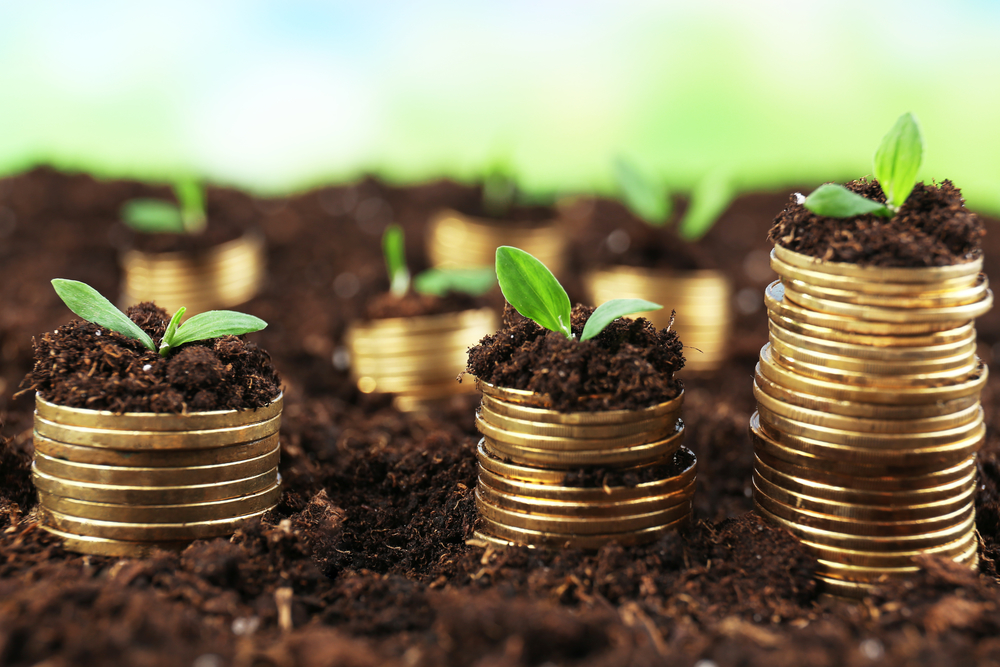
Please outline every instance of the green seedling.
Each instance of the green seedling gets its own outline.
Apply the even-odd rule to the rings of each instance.
[[[496,218],[505,217],[513,206],[518,194],[516,182],[506,161],[497,161],[485,174],[483,179],[482,200],[484,212],[489,216]]]
[[[622,201],[631,212],[651,226],[658,227],[665,226],[672,210],[671,199],[664,185],[641,171],[631,162],[619,156],[614,162],[613,166],[615,178]]]
[[[196,234],[202,232],[206,225],[204,194],[202,187],[195,180],[182,180],[173,185],[177,204],[157,199],[143,198],[130,200],[123,205],[121,212],[122,220],[133,229],[145,233],[185,233]]]
[[[420,273],[412,281],[405,257],[405,240],[402,228],[397,224],[393,224],[388,227],[383,235],[382,242],[384,258],[390,282],[390,292],[402,298],[412,286],[417,293],[433,296],[442,297],[449,292],[458,292],[480,297],[490,290],[495,283],[495,275],[490,267],[453,269],[430,269]]]
[[[496,250],[496,275],[503,294],[508,303],[521,314],[544,328],[561,334],[572,340],[570,300],[565,290],[547,267],[532,255],[515,247],[501,246]],[[599,306],[589,318],[580,337],[581,342],[597,336],[614,320],[629,314],[662,309],[661,305],[640,299],[614,299]]]
[[[886,197],[886,203],[875,202],[836,184],[826,184],[821,186],[804,199],[803,205],[812,212],[825,217],[846,218],[869,213],[889,218],[897,213],[912,191],[916,183],[916,177],[922,161],[924,144],[919,122],[913,113],[906,113],[901,116],[882,140],[874,156],[873,172]]]
[[[257,317],[233,311],[209,311],[193,316],[181,326],[180,321],[187,309],[182,306],[171,318],[158,350],[161,356],[167,357],[171,350],[186,343],[232,335],[240,335],[264,329],[268,324]],[[52,284],[57,294],[71,311],[83,319],[139,341],[151,351],[158,351],[150,336],[95,289],[83,282],[63,279],[53,279]]]

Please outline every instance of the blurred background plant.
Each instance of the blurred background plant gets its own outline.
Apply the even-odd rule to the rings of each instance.
[[[58,3],[0,3],[0,174],[44,163],[106,175],[168,180],[190,173],[268,194],[376,174],[394,183],[447,176],[469,181],[487,176],[498,154],[505,155],[505,170],[526,193],[618,192],[611,164],[619,154],[635,159],[671,192],[695,193],[685,236],[696,237],[735,192],[856,177],[871,172],[871,147],[902,110],[919,114],[931,148],[919,178],[952,178],[975,208],[1000,213],[1000,125],[995,120],[1000,90],[994,83],[1000,60],[994,37],[1000,30],[1000,4],[990,0],[842,2],[626,1],[466,3],[450,0],[424,3],[284,0]]]

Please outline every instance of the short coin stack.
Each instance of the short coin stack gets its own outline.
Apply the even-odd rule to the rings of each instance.
[[[612,539],[624,545],[649,542],[689,521],[696,471],[695,456],[681,446],[684,429],[679,418],[683,395],[663,404],[640,410],[566,413],[532,406],[539,397],[531,392],[501,388],[480,381],[484,399],[476,423],[484,437],[478,447],[479,475],[476,498],[481,523],[476,536],[489,542],[544,547],[598,548]],[[569,472],[584,469],[630,474],[637,483],[612,485],[597,479],[589,484],[568,482]]]
[[[978,554],[974,520],[975,455],[986,433],[979,398],[988,371],[976,356],[975,318],[988,311],[993,302],[980,259],[951,266],[923,268],[881,268],[820,261],[776,246],[770,260],[780,279],[766,289],[770,341],[761,351],[754,387],[758,408],[750,423],[756,458],[753,476],[755,506],[766,519],[791,531],[819,558],[818,576],[832,594],[859,596],[882,577],[903,576],[918,569],[911,559],[920,554],[941,554],[975,568]]]
[[[202,412],[186,414],[116,413],[57,406],[36,396],[33,479],[39,493],[41,527],[63,538],[65,547],[77,552],[116,556],[145,556],[155,548],[181,548],[192,540],[231,534],[242,522],[275,506],[281,493],[278,469],[282,398],[259,410]]]
[[[490,308],[484,308],[453,313],[401,318],[389,318],[354,324],[348,329],[345,340],[351,355],[351,374],[362,393],[378,392],[395,394],[394,405],[399,410],[412,411],[424,408],[427,404],[463,392],[475,391],[472,383],[459,383],[456,379],[465,369],[469,347],[496,329],[496,316]]]

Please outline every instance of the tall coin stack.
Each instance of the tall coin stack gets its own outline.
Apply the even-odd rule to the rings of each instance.
[[[475,536],[488,542],[543,547],[569,547],[595,549],[612,540],[624,545],[649,542],[689,521],[696,471],[695,455],[681,446],[684,428],[679,417],[684,394],[668,402],[645,409],[598,412],[564,412],[536,407],[540,396],[528,391],[507,389],[479,382],[484,397],[476,421],[483,438],[478,446],[479,474],[476,499],[481,525]],[[635,484],[607,483],[607,473],[623,473],[635,480]],[[594,480],[574,479],[572,472],[601,470]]]
[[[918,570],[912,557],[924,554],[942,555],[976,568],[978,560],[974,518],[975,455],[986,435],[979,395],[987,377],[987,367],[977,358],[974,319],[988,311],[993,301],[980,259],[950,266],[922,268],[881,268],[823,261],[775,246],[770,263],[781,279],[766,288],[765,299],[769,320],[769,343],[762,348],[753,386],[758,408],[750,423],[755,454],[753,489],[756,508],[766,520],[791,530],[819,559],[818,577],[834,595],[859,596],[883,577],[901,577]]]

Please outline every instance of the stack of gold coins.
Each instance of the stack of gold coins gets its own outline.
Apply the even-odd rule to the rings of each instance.
[[[682,446],[684,428],[680,416],[683,394],[668,402],[644,409],[600,412],[562,412],[538,407],[540,396],[528,391],[507,389],[479,382],[484,398],[476,421],[483,438],[478,447],[479,477],[475,496],[481,524],[476,536],[491,543],[547,547],[597,548],[612,540],[628,545],[654,541],[660,536],[685,524],[690,517],[696,470],[695,456]],[[634,485],[620,482],[626,479],[634,480]]]
[[[466,268],[494,266],[496,247],[507,245],[520,248],[537,258],[556,275],[562,275],[565,265],[565,233],[555,219],[543,222],[521,222],[494,220],[468,216],[446,208],[434,215],[430,222],[427,239],[427,252],[432,265],[438,268]]]
[[[615,298],[639,298],[664,305],[664,309],[641,314],[659,328],[671,327],[671,311],[677,311],[672,327],[685,343],[685,370],[698,371],[714,371],[726,361],[732,317],[731,306],[732,295],[731,282],[721,272],[709,270],[676,272],[625,266],[616,266],[592,272],[585,276],[585,283],[591,302],[600,304]]]
[[[394,406],[401,411],[416,411],[459,393],[476,391],[472,382],[459,383],[457,378],[465,369],[469,348],[496,330],[496,315],[490,308],[484,308],[453,313],[403,318],[388,318],[353,324],[347,331],[345,340],[351,355],[351,373],[361,393],[377,392],[395,394]]]
[[[988,371],[976,356],[975,320],[993,305],[980,258],[962,264],[924,268],[880,268],[822,261],[776,246],[770,260],[780,279],[766,288],[765,299],[769,320],[769,342],[762,350],[753,385],[758,408],[750,423],[756,458],[753,477],[755,505],[764,518],[793,532],[819,559],[818,577],[832,594],[859,596],[884,577],[901,577],[917,570],[913,556],[935,553],[975,567],[978,561],[974,519],[975,455],[986,433],[979,398]]]
[[[265,265],[264,237],[257,233],[248,233],[239,238],[200,253],[177,252],[163,253],[149,253],[132,250],[125,252],[121,258],[124,274],[122,302],[129,305],[145,301],[153,301],[173,314],[179,307],[185,307],[192,313],[235,306],[243,303],[255,296],[263,282]]]
[[[187,414],[115,413],[58,406],[36,396],[33,478],[39,497],[41,527],[62,538],[67,549],[83,553],[117,556],[146,556],[156,548],[178,549],[195,539],[229,535],[243,522],[276,506],[280,493],[278,435],[283,401],[280,397],[266,407],[257,410],[204,412]]]

